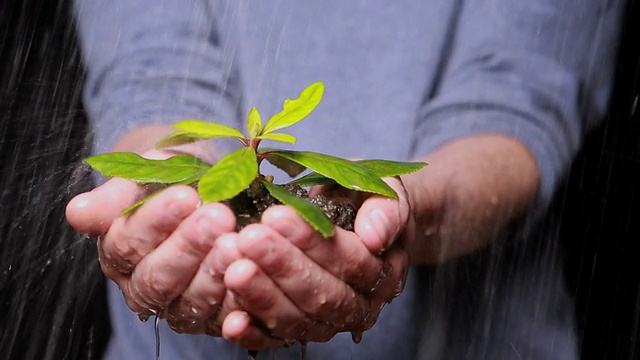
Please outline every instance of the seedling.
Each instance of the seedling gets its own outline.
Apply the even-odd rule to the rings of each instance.
[[[279,186],[272,183],[272,177],[263,175],[259,169],[264,159],[294,178],[309,169],[309,173],[288,183],[303,186],[326,184],[335,184],[351,190],[367,192],[397,199],[397,193],[381,179],[406,174],[422,169],[427,163],[415,162],[400,162],[384,160],[369,160],[353,161],[315,152],[286,150],[260,147],[262,140],[271,140],[295,145],[296,137],[280,131],[301,121],[315,109],[322,99],[325,84],[316,82],[304,89],[296,99],[288,99],[284,101],[282,110],[274,115],[264,125],[260,114],[255,107],[250,110],[247,120],[247,137],[238,130],[221,124],[198,120],[186,120],[174,124],[176,131],[158,142],[156,148],[163,148],[215,138],[227,137],[236,138],[242,144],[241,148],[224,156],[214,165],[190,155],[177,155],[165,160],[154,160],[146,159],[134,153],[122,152],[105,153],[87,158],[86,162],[105,176],[125,178],[141,184],[160,184],[166,186],[177,184],[186,184],[196,187],[202,202],[217,202],[229,200],[244,191],[260,191],[264,189],[280,202],[293,208],[315,229],[325,237],[332,237],[335,226],[320,208],[306,199],[296,196]],[[123,211],[123,216],[130,213],[161,190],[157,190]]]

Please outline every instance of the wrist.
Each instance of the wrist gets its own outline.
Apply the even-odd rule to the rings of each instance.
[[[411,251],[414,263],[425,264],[438,264],[477,250],[491,241],[515,218],[521,215],[534,200],[539,186],[540,174],[535,158],[522,143],[513,138],[498,134],[486,134],[462,138],[447,144],[426,157],[429,166],[416,173],[404,177],[416,223],[415,234],[411,240]]]

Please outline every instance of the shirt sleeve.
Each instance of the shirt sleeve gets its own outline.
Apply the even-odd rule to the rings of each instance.
[[[84,103],[95,132],[95,152],[108,152],[118,139],[127,132],[149,123],[170,123],[185,119],[205,119],[237,127],[239,119],[241,98],[238,72],[233,64],[234,52],[232,46],[225,46],[229,39],[219,31],[212,4],[208,0],[75,0],[74,7],[83,58],[87,71],[84,93]]]
[[[579,147],[586,131],[602,119],[607,109],[616,58],[620,18],[624,7],[622,1],[596,0],[548,0],[526,1],[496,0],[469,0],[459,2],[458,16],[451,32],[451,48],[446,52],[441,79],[437,87],[421,106],[416,127],[413,149],[414,156],[423,155],[446,142],[461,136],[483,133],[498,133],[515,137],[527,146],[537,160],[542,176],[538,199],[539,205],[547,205]]]

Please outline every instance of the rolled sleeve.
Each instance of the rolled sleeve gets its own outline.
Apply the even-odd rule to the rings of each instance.
[[[94,128],[97,153],[109,151],[116,141],[127,132],[147,124],[171,123],[186,118],[205,119],[236,126],[239,118],[240,91],[237,70],[232,66],[234,54],[231,47],[227,46],[216,25],[216,17],[209,1],[193,0],[75,0],[75,9],[83,57],[87,70],[87,76],[84,94],[84,102]]]
[[[570,162],[580,146],[585,132],[603,117],[607,108],[617,47],[619,20],[624,5],[619,1],[547,1],[523,2],[484,0],[480,1],[464,1],[452,35],[452,44],[440,83],[433,96],[424,102],[419,112],[413,151],[415,156],[425,154],[446,142],[462,136],[486,133],[504,134],[516,138],[526,146],[537,160],[542,176],[538,199],[541,206],[548,203]]]

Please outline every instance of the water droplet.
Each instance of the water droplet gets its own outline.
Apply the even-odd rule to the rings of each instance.
[[[363,333],[361,332],[351,332],[352,337],[352,341],[357,344],[361,342],[363,335]]]
[[[206,299],[207,302],[210,306],[214,307],[218,305],[218,302],[216,298],[212,297]]]
[[[273,330],[277,325],[277,319],[275,318],[273,318],[269,320],[264,324],[266,325],[268,329]]]
[[[148,321],[150,317],[150,315],[140,314],[138,314],[138,317],[140,321],[144,323]]]
[[[323,305],[327,303],[327,297],[326,293],[321,293],[323,294],[318,295],[318,303],[321,305]]]

